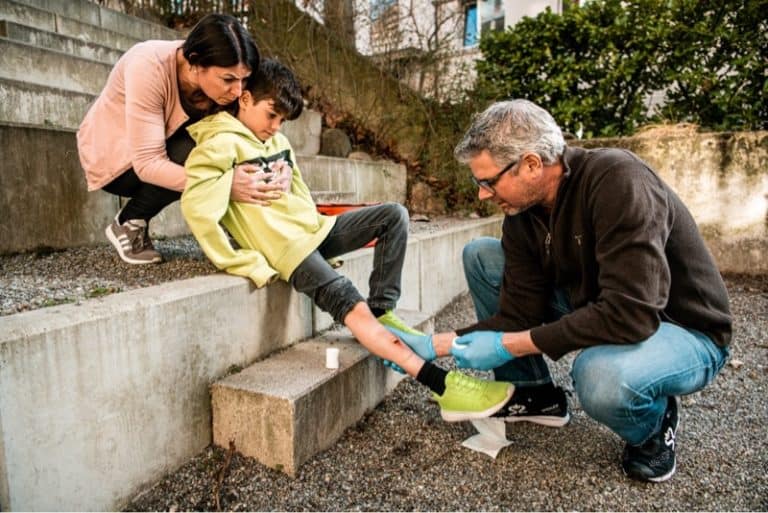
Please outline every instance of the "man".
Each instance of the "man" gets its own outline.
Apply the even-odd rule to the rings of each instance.
[[[527,421],[552,426],[564,426],[570,418],[564,392],[553,384],[543,353],[555,360],[572,351],[578,351],[571,372],[575,391],[585,412],[614,431],[627,442],[621,459],[624,472],[634,479],[661,482],[675,473],[675,437],[679,416],[677,396],[700,390],[712,380],[726,361],[731,334],[731,322],[726,288],[688,210],[674,192],[639,157],[622,149],[584,149],[566,146],[560,129],[547,111],[526,100],[497,102],[477,117],[455,150],[456,159],[469,165],[480,199],[495,202],[505,212],[502,241],[486,238],[471,242],[464,249],[464,268],[479,322],[456,331],[424,337],[397,333],[424,358],[453,354],[458,366],[494,370],[496,379],[516,384],[514,396],[498,414],[508,421]]]

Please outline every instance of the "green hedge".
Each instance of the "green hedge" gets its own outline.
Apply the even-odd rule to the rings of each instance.
[[[512,97],[529,99],[549,109],[566,130],[588,137],[632,134],[641,125],[653,122],[691,122],[713,130],[747,130],[768,128],[768,75],[766,71],[768,40],[768,0],[631,0],[593,0],[582,7],[557,15],[548,10],[534,18],[526,18],[510,29],[483,37],[480,44],[485,59],[477,64],[479,80],[473,96],[487,100]],[[666,92],[666,104],[654,114],[648,114],[649,98],[657,91]]]

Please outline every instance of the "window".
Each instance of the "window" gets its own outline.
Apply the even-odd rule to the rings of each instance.
[[[387,9],[395,4],[397,0],[370,0],[370,20],[377,20]]]
[[[479,13],[480,17],[481,34],[493,31],[503,31],[505,26],[505,12],[503,4],[501,0],[480,0],[480,9]]]
[[[472,4],[465,6],[464,45],[465,47],[478,45],[478,13],[477,4]]]

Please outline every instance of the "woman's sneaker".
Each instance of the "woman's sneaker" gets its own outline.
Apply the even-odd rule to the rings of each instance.
[[[566,395],[564,390],[560,387],[556,387],[551,384],[523,387],[517,387],[515,393],[507,403],[497,412],[492,416],[502,418],[507,422],[516,422],[525,421],[552,427],[561,427],[566,425],[570,420]]]
[[[117,250],[122,260],[130,264],[146,264],[162,262],[162,257],[160,253],[155,250],[147,233],[147,222],[142,219],[138,219],[128,220],[122,224],[119,224],[117,215],[112,223],[105,229],[106,236],[112,244]]]
[[[675,442],[676,434],[679,424],[679,417],[678,412],[679,406],[678,397],[670,396],[667,403],[667,408],[664,414],[660,430],[641,446],[626,445],[622,457],[622,467],[625,474],[632,478],[645,481],[660,482],[668,480],[675,473],[676,467]]]
[[[432,394],[441,409],[441,417],[448,422],[454,422],[484,418],[490,416],[501,408],[514,392],[515,387],[511,383],[485,380],[466,375],[455,371],[449,371],[446,377],[444,394],[440,395]]]

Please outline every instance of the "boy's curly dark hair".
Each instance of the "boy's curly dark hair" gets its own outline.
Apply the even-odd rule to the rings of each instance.
[[[300,115],[303,109],[303,100],[300,84],[291,70],[275,59],[263,59],[260,64],[258,70],[254,72],[246,79],[245,88],[253,97],[254,102],[266,99],[273,100],[275,109],[288,120],[294,120]]]

